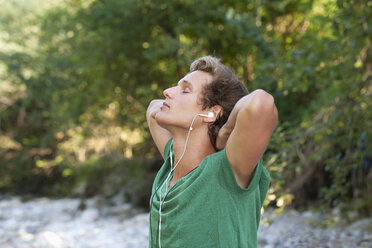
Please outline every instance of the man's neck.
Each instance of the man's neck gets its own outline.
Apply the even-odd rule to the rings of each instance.
[[[181,178],[200,165],[200,164],[205,157],[216,152],[211,143],[209,137],[207,130],[203,129],[193,129],[191,132],[187,143],[186,150],[182,158],[181,157],[184,150],[185,145],[188,132],[184,133],[173,133],[173,150],[175,154],[173,164],[176,167],[174,171],[174,175],[171,181],[170,186],[176,181]]]

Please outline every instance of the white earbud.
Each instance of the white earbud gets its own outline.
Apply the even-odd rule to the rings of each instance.
[[[209,118],[214,116],[214,113],[213,112],[209,112],[208,115],[202,114],[197,114],[200,116],[205,117],[209,117]]]
[[[196,116],[209,117],[210,118],[214,116],[214,113],[212,112],[208,112],[208,114],[207,115],[203,114],[199,114],[195,115],[194,120],[193,120],[191,125],[189,129],[190,131],[193,130],[192,127],[193,124],[196,117]]]

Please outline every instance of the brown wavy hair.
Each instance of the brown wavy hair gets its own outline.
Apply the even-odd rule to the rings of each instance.
[[[212,77],[212,81],[204,85],[201,94],[202,109],[210,108],[216,105],[220,105],[223,110],[223,114],[217,117],[216,121],[208,126],[208,132],[211,143],[217,152],[216,142],[219,130],[226,122],[237,101],[249,93],[247,89],[241,81],[237,77],[231,69],[222,64],[218,58],[211,56],[205,56],[195,60],[190,67],[190,72],[197,71],[197,70],[209,73]]]

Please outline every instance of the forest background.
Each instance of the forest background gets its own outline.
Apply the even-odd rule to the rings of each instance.
[[[271,174],[271,184],[265,204],[281,209],[289,205],[301,209],[312,207],[327,210],[336,207],[357,212],[359,216],[372,215],[372,139],[371,128],[372,58],[371,53],[372,21],[372,1],[368,0],[255,0],[251,1],[219,0],[198,1],[188,0],[171,1],[149,0],[27,0],[0,0],[0,193],[22,195],[26,198],[37,196],[61,197],[76,196],[86,198],[97,195],[109,198],[120,194],[136,206],[147,207],[153,179],[162,162],[149,133],[145,116],[148,103],[155,98],[163,98],[162,90],[176,83],[186,73],[191,62],[201,56],[213,54],[234,70],[250,91],[261,88],[271,93],[275,98],[280,120],[264,156],[264,164]]]

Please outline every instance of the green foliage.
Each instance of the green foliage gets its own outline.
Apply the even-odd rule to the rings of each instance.
[[[371,211],[369,196],[372,189],[367,182],[371,174],[371,78],[371,1],[316,0],[274,1],[194,1],[190,0],[172,1],[97,0],[85,1],[39,1],[1,0],[0,21],[0,70],[0,140],[6,140],[0,146],[0,189],[20,192],[64,194],[82,185],[96,193],[100,192],[120,167],[117,156],[149,158],[157,154],[146,127],[145,112],[148,104],[152,99],[162,97],[162,90],[174,84],[185,74],[191,61],[201,55],[212,54],[222,58],[223,62],[234,69],[250,90],[262,88],[274,95],[280,116],[280,122],[264,157],[273,179],[268,200],[280,207],[292,203],[300,207],[317,199],[325,206],[335,206],[341,202],[353,202],[360,211]],[[128,183],[146,177],[145,169],[121,170]],[[126,161],[123,168],[132,168]]]
[[[324,8],[324,12],[313,13],[306,17],[309,22],[308,30],[302,35],[296,35],[296,44],[285,45],[278,58],[272,77],[277,80],[276,101],[279,108],[281,123],[273,137],[272,143],[269,148],[273,162],[271,173],[277,183],[274,187],[278,190],[286,189],[295,195],[295,202],[302,205],[313,199],[320,199],[327,206],[335,206],[342,202],[358,201],[358,199],[366,199],[371,192],[367,176],[370,164],[367,160],[371,158],[371,95],[371,39],[371,29],[367,19],[372,13],[365,3],[352,7],[349,2],[340,1],[336,3],[315,4],[317,8]],[[257,77],[256,84],[264,83],[270,68],[264,66],[262,70],[263,78]],[[363,212],[371,208],[364,205]]]

